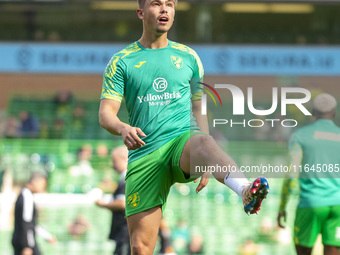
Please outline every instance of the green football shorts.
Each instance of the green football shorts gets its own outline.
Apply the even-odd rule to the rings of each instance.
[[[194,177],[186,176],[180,167],[180,160],[183,149],[186,143],[191,136],[205,133],[190,131],[190,130],[175,138],[153,152],[141,158],[129,163],[126,178],[126,217],[155,207],[161,205],[163,211],[164,211],[170,188],[175,182],[184,183],[190,182],[200,177],[198,176]]]
[[[335,206],[320,207],[310,208],[297,208],[295,221],[294,228],[294,234],[295,244],[300,245],[306,247],[313,247],[317,237],[320,232],[322,235],[322,241],[324,245],[335,246],[340,247],[340,205]]]

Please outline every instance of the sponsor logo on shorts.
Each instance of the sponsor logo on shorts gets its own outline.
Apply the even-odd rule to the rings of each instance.
[[[139,207],[138,206],[140,202],[140,197],[138,192],[136,192],[127,197],[127,204],[133,208]]]

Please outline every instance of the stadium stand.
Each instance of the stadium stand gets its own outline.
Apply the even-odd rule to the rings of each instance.
[[[54,231],[59,241],[54,248],[42,243],[42,248],[48,254],[54,255],[61,254],[82,254],[86,251],[90,254],[109,254],[114,245],[106,240],[110,220],[110,216],[107,212],[97,209],[86,194],[92,189],[100,186],[106,173],[113,181],[117,176],[110,175],[110,165],[109,160],[103,162],[94,152],[90,161],[95,170],[91,176],[71,176],[68,169],[77,162],[76,152],[85,145],[94,148],[104,144],[109,148],[115,147],[121,141],[107,140],[87,140],[74,139],[70,140],[58,139],[2,139],[0,143],[1,152],[1,168],[5,169],[12,168],[14,183],[19,184],[27,178],[30,171],[44,169],[49,172],[49,192],[60,195],[49,195],[52,197],[42,199],[40,203],[41,223]],[[271,198],[261,211],[260,215],[254,220],[244,214],[239,198],[212,179],[208,187],[203,190],[199,195],[195,195],[195,184],[175,185],[172,189],[165,213],[166,218],[172,231],[176,230],[177,221],[181,219],[187,222],[190,234],[197,233],[202,234],[205,254],[238,254],[240,247],[251,237],[261,249],[261,254],[290,254],[291,245],[279,244],[278,233],[274,226],[276,210],[270,210],[277,205],[279,197],[280,178],[271,180],[273,188]],[[285,163],[285,148],[283,144],[264,143],[240,142],[229,142],[225,148],[241,165],[255,165],[264,164],[275,161],[279,163]],[[89,223],[89,230],[81,237],[71,236],[68,232],[68,227],[80,213]],[[1,230],[0,249],[4,255],[10,254],[9,238],[11,230]],[[269,220],[271,224],[270,242],[263,243],[263,238],[255,238],[261,234],[261,222]],[[186,254],[185,250],[177,254]],[[232,245],[225,245],[226,240]],[[195,213],[195,217],[190,216]]]

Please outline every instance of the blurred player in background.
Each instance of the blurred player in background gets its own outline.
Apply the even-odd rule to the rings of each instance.
[[[313,114],[316,118],[316,122],[300,129],[294,133],[289,143],[289,152],[290,164],[294,165],[299,172],[299,165],[302,170],[298,179],[300,187],[300,198],[296,214],[294,229],[294,239],[298,255],[311,254],[314,244],[319,233],[322,233],[322,241],[324,245],[324,255],[339,255],[340,239],[340,180],[339,176],[340,150],[340,128],[334,124],[333,120],[335,116],[337,102],[334,97],[328,94],[321,94],[314,99],[313,106]],[[285,208],[289,198],[290,190],[294,187],[297,180],[296,178],[288,178],[284,180],[278,218],[278,223],[280,227],[284,227],[286,216]],[[303,169],[307,169],[305,173]]]
[[[53,245],[56,241],[55,237],[51,235],[48,231],[37,225],[37,211],[34,203],[33,194],[36,193],[40,193],[45,191],[47,182],[47,179],[45,175],[41,173],[33,173],[31,176],[29,181],[22,190],[15,204],[15,222],[14,231],[12,239],[12,244],[14,248],[14,255],[39,255],[41,254],[37,245],[35,235],[38,234]]]
[[[159,233],[158,233],[160,241],[160,249],[158,255],[174,255],[176,254],[171,244],[171,230],[167,222],[163,217],[160,224],[160,226]]]
[[[99,116],[101,126],[114,135],[121,135],[124,142],[129,150],[129,162],[126,180],[126,214],[131,240],[132,254],[152,254],[155,246],[162,216],[171,185],[177,182],[183,183],[193,181],[202,176],[196,191],[197,193],[208,184],[210,172],[197,171],[194,177],[195,166],[232,166],[237,168],[236,164],[217,144],[209,134],[209,129],[206,116],[201,114],[201,99],[202,89],[199,82],[203,81],[203,66],[196,52],[187,46],[168,40],[167,34],[174,21],[176,0],[138,0],[139,8],[136,13],[143,22],[143,33],[141,38],[113,56],[106,69],[104,77]],[[265,178],[257,178],[253,183],[249,183],[242,173],[215,172],[214,176],[220,182],[225,184],[242,197],[245,211],[249,214],[257,213],[260,209],[261,203],[269,190],[269,186]],[[123,97],[125,98],[131,125],[121,122],[117,116]]]
[[[125,217],[125,178],[128,162],[128,151],[125,146],[121,146],[114,149],[112,153],[113,168],[121,175],[119,183],[117,188],[113,195],[113,200],[109,203],[105,203],[100,200],[96,201],[96,204],[100,207],[105,208],[112,211],[112,218],[111,229],[109,239],[116,241],[116,248],[113,255],[130,255],[131,253],[130,245],[128,228],[127,223]]]

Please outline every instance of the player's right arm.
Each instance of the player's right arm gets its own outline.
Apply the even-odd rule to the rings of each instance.
[[[294,169],[299,169],[299,165],[301,164],[303,155],[302,147],[301,146],[297,140],[296,136],[293,136],[290,142],[288,147],[288,151],[289,165],[294,166],[288,174],[287,178],[284,179],[282,187],[280,203],[279,208],[278,219],[277,217],[278,225],[279,227],[284,228],[284,224],[286,223],[286,206],[288,202],[293,189],[294,189],[297,184],[297,180],[298,174],[297,172],[293,172]]]
[[[296,184],[296,179],[292,178],[285,178],[282,185],[281,196],[279,210],[277,221],[278,221],[278,226],[282,228],[285,228],[286,220],[286,206],[288,202],[290,197],[291,191],[294,187]]]
[[[105,71],[103,78],[103,85],[102,90],[100,107],[99,114],[99,122],[102,127],[112,134],[117,135],[121,135],[124,143],[129,150],[134,150],[139,148],[145,144],[138,135],[142,137],[146,136],[139,127],[132,127],[125,123],[121,122],[117,115],[120,108],[121,102],[123,98],[126,80],[126,64],[119,58],[121,57],[115,55],[110,61]]]
[[[145,145],[145,143],[138,135],[144,137],[146,136],[141,129],[137,127],[133,127],[121,121],[117,116],[121,103],[118,101],[110,99],[102,99],[100,104],[99,117],[99,122],[102,127],[112,134],[122,136],[123,141],[129,150],[134,150],[141,147]]]
[[[103,201],[99,200],[96,201],[95,204],[100,207],[105,208],[112,211],[118,211],[125,210],[125,198],[123,199],[116,199],[109,203],[104,203]]]

